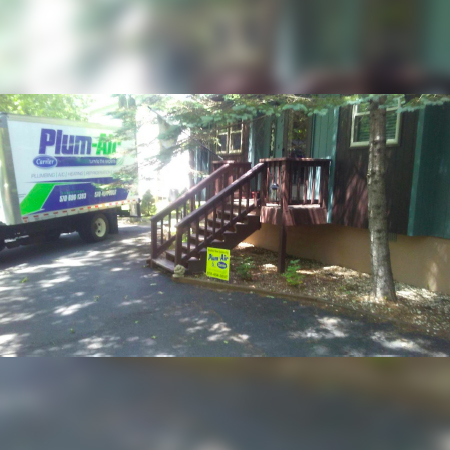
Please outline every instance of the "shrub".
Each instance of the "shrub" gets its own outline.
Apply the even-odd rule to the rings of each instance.
[[[240,278],[244,280],[245,281],[252,281],[253,279],[251,271],[255,269],[255,265],[252,259],[253,258],[247,257],[242,260],[236,267],[236,272]]]
[[[143,196],[141,203],[141,209],[144,216],[152,216],[156,214],[156,207],[155,200],[150,191],[148,189]]]
[[[284,275],[282,276],[285,278],[288,285],[294,287],[298,286],[303,283],[303,275],[298,274],[298,272],[301,268],[299,260],[295,260],[291,261]]]

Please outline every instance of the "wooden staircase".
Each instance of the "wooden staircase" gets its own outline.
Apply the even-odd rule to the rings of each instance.
[[[257,194],[253,194],[264,181],[263,173],[265,165],[260,163],[252,169],[248,163],[225,164],[200,183],[185,194],[160,213],[152,218],[152,256],[150,262],[153,267],[158,267],[173,273],[176,265],[182,265],[191,273],[200,273],[206,269],[206,255],[208,247],[227,249],[231,250],[261,228],[260,213],[260,201]]]

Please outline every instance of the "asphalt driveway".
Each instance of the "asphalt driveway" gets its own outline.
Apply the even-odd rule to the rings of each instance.
[[[120,234],[100,244],[85,245],[76,234],[63,236],[59,242],[50,245],[27,247],[0,252],[0,355],[5,356],[224,356],[371,356],[384,355],[407,356],[450,356],[450,342],[397,331],[393,325],[373,324],[281,299],[265,298],[249,294],[215,292],[172,282],[168,276],[144,267],[149,251],[149,228],[141,226],[121,227]]]

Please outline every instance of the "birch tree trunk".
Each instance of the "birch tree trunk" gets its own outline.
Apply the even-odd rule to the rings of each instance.
[[[190,149],[189,152],[189,180],[190,188],[194,187],[196,183],[195,180],[195,168],[196,170],[195,163],[195,153],[194,151]]]
[[[386,103],[386,95],[372,101],[370,107],[370,139],[368,181],[369,211],[369,224],[371,247],[371,261],[373,284],[372,296],[378,301],[397,301],[392,270],[388,234],[388,217],[385,180],[387,152],[386,137],[386,109],[380,107]]]

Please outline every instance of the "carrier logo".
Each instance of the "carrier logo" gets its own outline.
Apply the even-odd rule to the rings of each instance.
[[[40,168],[51,168],[56,167],[58,163],[57,159],[51,156],[37,156],[33,161],[34,165]]]

